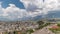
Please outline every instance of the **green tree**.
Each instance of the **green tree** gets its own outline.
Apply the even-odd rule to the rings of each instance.
[[[38,21],[36,22],[40,25],[44,24],[44,22],[42,21]]]

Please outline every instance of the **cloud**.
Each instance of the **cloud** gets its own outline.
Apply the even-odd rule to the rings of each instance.
[[[43,1],[41,0],[20,0],[24,5],[26,9],[30,8],[33,9],[31,8],[35,9],[39,9],[43,8]]]
[[[38,6],[43,4],[40,4],[44,2],[41,0],[21,0],[19,1],[23,2],[25,7],[29,5],[27,4],[34,4]]]
[[[41,13],[40,10],[35,10],[39,12],[30,12],[32,11],[29,12],[25,9],[21,9],[17,7],[13,4],[8,4],[11,5],[4,10],[6,13],[6,14],[10,14],[8,15],[12,17],[15,18],[13,17],[17,18],[18,16],[18,18],[29,17],[34,17],[40,14]]]
[[[26,9],[26,10],[31,11],[33,11],[40,10],[41,14],[45,14],[44,15],[48,13],[49,11],[54,10],[60,9],[60,0],[45,0],[43,3],[43,0],[20,0],[24,5]]]
[[[21,9],[17,7],[13,4],[9,4],[9,8],[8,6],[7,8],[3,10],[5,15],[7,14],[7,17],[12,18],[17,18],[18,17],[21,18],[26,14],[28,13],[23,9]],[[21,17],[19,17],[19,16],[20,16]]]
[[[45,8],[48,9],[56,9],[58,6],[58,0],[46,0],[45,3]]]
[[[29,12],[30,12],[31,16],[34,17],[39,15],[43,15],[47,14],[47,10],[43,7],[43,1],[41,0],[20,0],[20,3],[21,1],[24,5],[26,11]],[[44,9],[44,10],[43,11],[43,9]]]
[[[21,9],[17,7],[13,4],[8,4],[10,5],[6,8],[2,8],[1,11],[0,17],[1,16],[2,16],[6,17],[10,19],[11,17],[13,19],[26,17],[34,17],[40,15],[45,15],[49,13],[47,12],[53,10],[60,9],[59,6],[60,8],[60,4],[59,1],[55,0],[45,0],[44,2],[41,0],[20,0],[24,5],[25,9]]]
[[[42,12],[30,12],[29,10],[29,12],[25,9],[21,9],[17,7],[13,4],[8,4],[10,5],[6,8],[1,8],[2,15],[1,13],[0,16],[7,18],[14,20],[15,19],[26,17],[34,17],[40,14]],[[37,9],[36,11],[38,11]]]
[[[43,4],[43,1],[41,0],[20,0],[24,5],[26,9],[30,8],[34,8],[32,9],[37,8],[41,8]]]

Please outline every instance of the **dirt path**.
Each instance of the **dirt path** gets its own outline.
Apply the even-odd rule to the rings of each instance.
[[[46,27],[45,27],[31,34],[55,34],[51,32],[48,28],[51,26],[53,25],[51,25]]]

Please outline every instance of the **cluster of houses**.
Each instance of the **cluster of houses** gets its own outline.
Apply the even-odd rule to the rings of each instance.
[[[4,23],[5,22],[0,22],[0,34],[21,34],[21,32],[24,32],[29,29],[33,29],[38,28],[38,24],[29,22],[10,22],[12,23],[8,22]]]

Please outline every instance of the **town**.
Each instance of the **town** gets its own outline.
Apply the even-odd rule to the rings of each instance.
[[[38,28],[38,24],[37,23],[29,22],[22,22],[18,21],[20,22],[17,21],[15,22],[0,22],[0,34],[20,34],[24,32],[26,32],[26,30]]]
[[[52,24],[51,27],[54,23],[55,25],[58,20],[59,22],[59,19],[53,19],[47,20],[49,19],[45,20],[47,19],[41,19],[43,20],[33,21],[7,21],[9,22],[5,21],[0,21],[0,34],[32,34],[36,31],[42,29],[47,26],[51,24]],[[46,29],[45,28],[45,30],[46,30]],[[42,32],[43,32],[43,31],[42,30]],[[36,34],[36,33],[35,32],[35,34]]]

